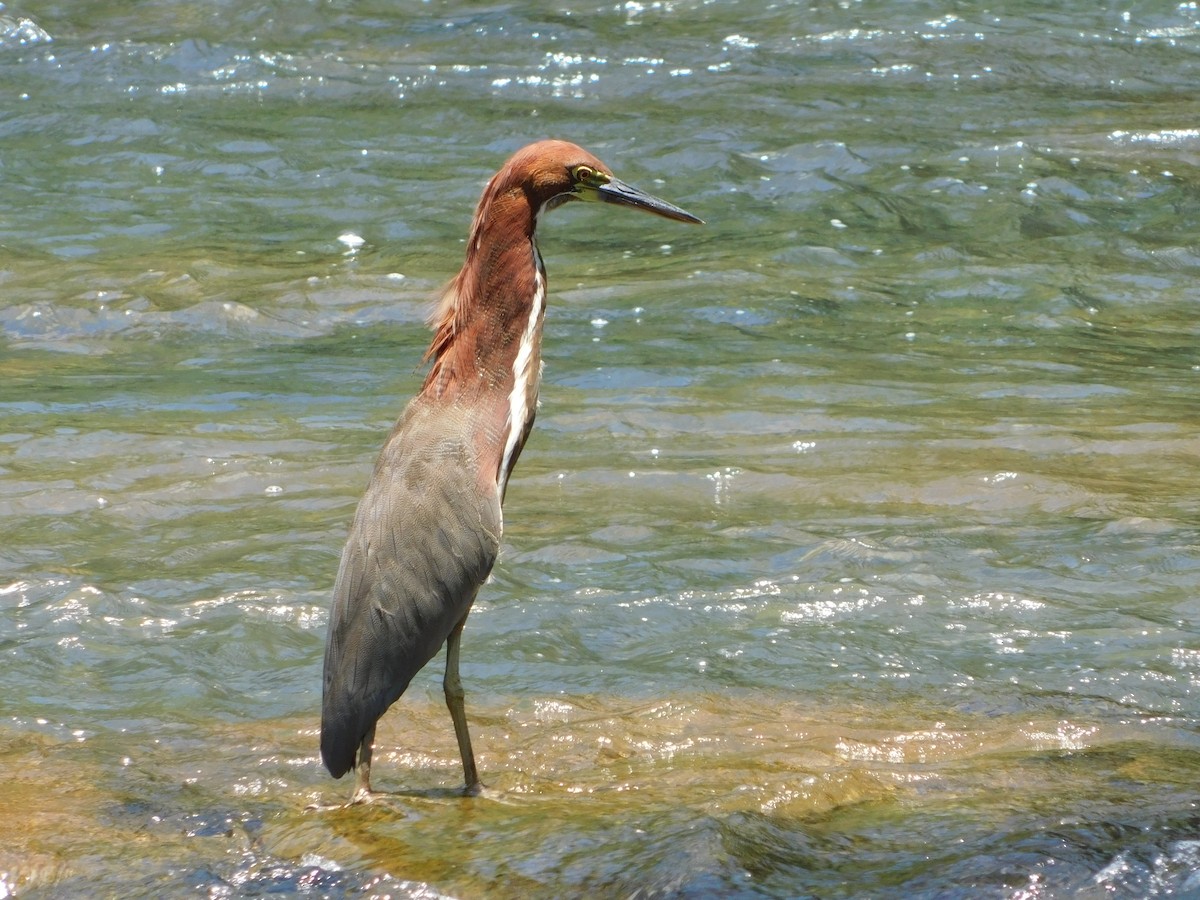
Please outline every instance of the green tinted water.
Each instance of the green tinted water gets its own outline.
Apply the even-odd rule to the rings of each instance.
[[[297,893],[486,896],[1140,896],[1196,889],[1198,433],[1196,13],[1190,6],[1015,10],[882,4],[567,4],[486,9],[460,4],[191,5],[57,3],[0,11],[0,192],[0,809],[0,892],[57,896]],[[425,673],[381,726],[376,778],[394,797],[369,809],[307,812],[349,794],[319,768],[315,737],[326,607],[345,530],[384,434],[420,380],[427,304],[456,268],[478,190],[512,149],[548,134],[581,142],[626,178],[706,218],[704,229],[584,208],[556,211],[541,230],[551,289],[541,413],[508,492],[504,556],[467,626],[463,676],[487,798],[455,797],[461,770],[436,671]]]

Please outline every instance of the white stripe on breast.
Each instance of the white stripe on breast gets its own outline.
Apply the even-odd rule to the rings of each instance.
[[[535,289],[528,320],[521,336],[519,348],[513,364],[514,381],[509,400],[508,433],[498,476],[498,487],[503,496],[511,462],[531,413],[530,404],[531,385],[539,375],[534,370],[533,359],[537,334],[537,328],[545,302],[546,286],[541,271],[541,266],[535,250]]]

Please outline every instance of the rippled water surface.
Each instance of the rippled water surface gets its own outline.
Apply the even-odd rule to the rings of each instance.
[[[1200,894],[1200,491],[1200,237],[1200,17],[1195,4],[749,3],[80,2],[0,8],[0,857],[0,896],[354,896],[1132,897]],[[550,284],[541,415],[508,491],[503,558],[466,627],[463,673],[486,797],[459,798],[461,771],[435,661],[381,724],[374,777],[391,796],[366,808],[307,811],[348,797],[316,758],[320,671],[329,595],[348,521],[389,425],[420,382],[428,302],[460,263],[472,207],[485,180],[517,146],[550,135],[581,142],[626,178],[706,218],[703,229],[605,208],[564,208],[541,227]]]

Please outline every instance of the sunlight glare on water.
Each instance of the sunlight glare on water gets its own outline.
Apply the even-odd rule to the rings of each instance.
[[[0,896],[344,896],[1147,897],[1200,891],[1200,598],[1197,271],[1197,10],[1194,3],[1119,7],[667,2],[584,4],[192,4],[167,1],[0,6],[2,186],[0,225],[0,763]],[[467,799],[436,660],[380,724],[374,774],[383,802],[337,810],[351,786],[328,778],[317,755],[322,656],[331,586],[349,521],[388,428],[421,381],[428,306],[459,264],[481,186],[515,148],[548,135],[581,143],[626,179],[706,219],[703,229],[597,208],[555,210],[539,231],[549,279],[541,412],[507,492],[503,554],[465,629],[462,673],[485,797]]]

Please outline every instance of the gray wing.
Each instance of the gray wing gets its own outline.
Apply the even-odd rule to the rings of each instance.
[[[353,767],[358,744],[386,709],[400,697],[415,674],[434,657],[456,624],[466,615],[481,584],[486,580],[498,553],[502,525],[498,492],[480,488],[479,467],[468,435],[444,432],[430,415],[418,413],[404,416],[384,447],[367,490],[358,507],[342,557],[336,582],[325,655],[321,745],[322,758],[332,775],[339,777]]]

